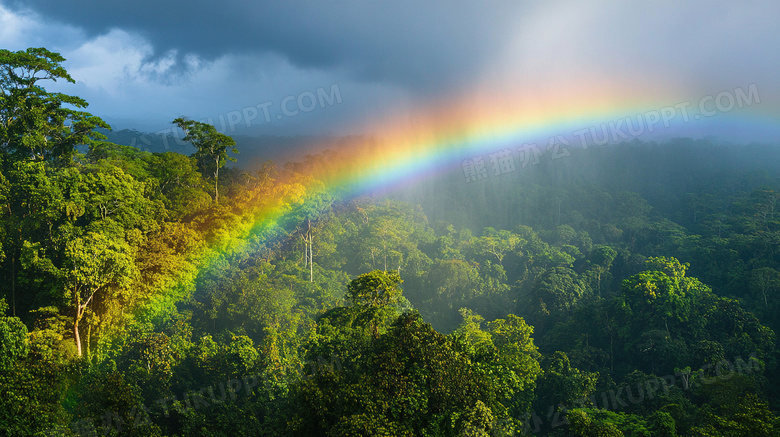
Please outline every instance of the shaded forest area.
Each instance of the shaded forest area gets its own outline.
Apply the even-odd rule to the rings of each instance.
[[[463,173],[446,174],[385,198],[343,198],[313,176],[327,173],[339,156],[331,151],[278,167],[270,161],[254,173],[226,166],[233,140],[200,123],[179,119],[195,154],[151,153],[107,142],[95,129],[108,127],[76,97],[47,92],[43,85],[47,79],[70,80],[59,55],[38,48],[21,52],[0,52],[0,435],[110,435],[493,436],[528,435],[585,436],[771,436],[779,430],[776,335],[780,297],[780,219],[777,215],[779,162],[777,147],[719,145],[710,140],[676,140],[663,144],[637,142],[573,151],[571,156],[479,182],[464,183]]]

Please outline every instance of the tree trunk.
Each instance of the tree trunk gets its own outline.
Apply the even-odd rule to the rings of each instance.
[[[77,289],[74,294],[76,313],[74,320],[74,339],[76,344],[78,356],[82,357],[83,353],[81,340],[78,325],[80,321],[83,317],[86,309],[89,304],[94,296],[95,292],[93,292],[87,300],[82,304],[79,290]]]
[[[218,203],[219,199],[218,190],[218,184],[219,164],[219,160],[218,158],[215,162],[216,167],[215,172],[215,203]]]
[[[92,328],[92,324],[88,324],[88,330],[87,335],[85,341],[85,346],[87,359],[89,360],[89,359],[91,355],[90,350],[91,332]]]
[[[598,293],[598,297],[601,298],[601,271],[598,271],[597,277]]]
[[[306,236],[303,237],[304,245],[304,251],[305,249],[304,256],[304,265],[305,267],[308,266],[309,255],[308,251],[309,249],[308,242]]]
[[[669,330],[668,326],[668,322],[666,318],[664,318],[665,326],[667,333],[668,338],[671,339],[670,331]]]
[[[309,265],[310,271],[310,282],[313,282],[313,235],[311,229],[311,223],[310,218],[307,218],[307,225],[306,242],[308,246],[308,259],[307,261]]]
[[[77,353],[80,358],[82,355],[82,347],[80,338],[78,325],[80,316],[79,318],[78,315],[74,321],[74,337],[77,349]]]
[[[77,354],[80,358],[82,355],[82,346],[79,331],[78,325],[80,320],[83,313],[81,303],[80,294],[77,288],[74,293],[75,308],[76,312],[74,320],[73,328],[74,340],[76,344],[77,350]]]

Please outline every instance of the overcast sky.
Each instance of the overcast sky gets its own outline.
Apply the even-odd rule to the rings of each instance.
[[[569,2],[451,1],[447,2],[389,1],[224,1],[0,0],[0,47],[16,51],[38,45],[62,53],[76,85],[58,85],[58,89],[87,99],[91,111],[118,128],[134,128],[151,132],[170,127],[172,118],[212,119],[219,129],[231,124],[237,134],[261,135],[336,134],[364,133],[374,120],[408,114],[442,101],[481,100],[481,105],[505,106],[524,96],[549,106],[565,106],[570,97],[612,92],[619,98],[641,101],[651,94],[670,105],[752,85],[759,91],[761,105],[751,109],[766,120],[779,120],[780,2]],[[780,140],[770,121],[764,121],[762,131],[738,132],[747,140]],[[709,133],[701,126],[690,129],[694,136]]]

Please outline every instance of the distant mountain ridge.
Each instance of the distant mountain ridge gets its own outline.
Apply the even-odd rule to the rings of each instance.
[[[351,144],[358,141],[364,141],[364,137],[358,136],[339,137],[335,136],[281,136],[269,135],[255,136],[230,135],[236,141],[239,152],[237,166],[243,168],[256,168],[269,159],[279,163],[299,160],[306,155],[320,152],[327,149],[335,150],[347,144]],[[170,133],[166,134],[139,131],[134,129],[109,130],[99,129],[98,131],[106,135],[109,141],[117,144],[134,147],[144,151],[155,153],[173,152],[188,155],[194,153],[194,147]]]

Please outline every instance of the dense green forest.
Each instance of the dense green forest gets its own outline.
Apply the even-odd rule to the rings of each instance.
[[[177,118],[194,154],[154,153],[108,142],[96,129],[109,125],[85,111],[84,100],[44,89],[49,80],[71,81],[59,55],[41,48],[0,53],[0,435],[174,436],[196,435],[405,436],[771,436],[780,433],[776,332],[780,324],[780,210],[780,147],[682,139],[660,144],[637,141],[587,149],[483,181],[465,183],[462,172],[445,173],[381,197],[343,197],[314,176],[326,173],[340,155],[332,151],[280,166],[270,162],[253,171],[225,165],[240,156],[232,139],[202,123]]]

